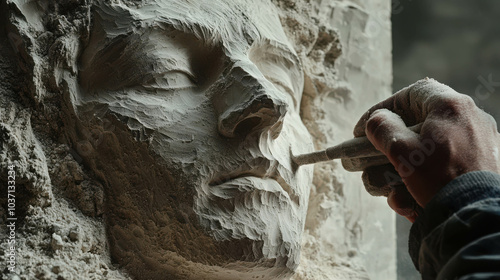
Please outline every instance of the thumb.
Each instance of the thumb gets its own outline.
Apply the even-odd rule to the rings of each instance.
[[[418,147],[419,139],[419,135],[407,128],[400,116],[386,109],[379,109],[372,113],[366,123],[365,132],[368,138],[375,147],[375,148],[384,153],[396,169],[400,176],[404,178],[410,175],[414,172],[414,168],[407,160],[409,155],[414,149]]]

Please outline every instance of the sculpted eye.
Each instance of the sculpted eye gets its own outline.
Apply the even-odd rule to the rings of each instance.
[[[187,72],[180,70],[172,70],[163,73],[152,78],[143,84],[143,87],[147,89],[170,90],[175,90],[192,88],[197,87],[197,80],[195,76]]]
[[[102,90],[108,90],[112,91],[126,89],[134,89],[150,91],[172,91],[189,89],[196,92],[205,90],[216,81],[222,72],[226,57],[221,46],[209,46],[193,35],[176,30],[153,29],[144,29],[141,34],[125,34],[114,37],[110,42],[102,46],[103,37],[94,36],[85,49],[81,57],[81,68],[79,81],[83,88],[91,92],[96,92]]]

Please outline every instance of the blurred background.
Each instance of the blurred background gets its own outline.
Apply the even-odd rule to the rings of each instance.
[[[478,1],[462,0],[392,0],[392,11],[394,92],[422,78],[431,77],[454,88],[458,92],[470,95],[475,101],[477,105],[493,116],[500,124],[500,0],[482,0]],[[398,280],[405,280],[421,279],[414,267],[408,255],[408,233],[411,225],[405,218],[397,217],[398,247]]]

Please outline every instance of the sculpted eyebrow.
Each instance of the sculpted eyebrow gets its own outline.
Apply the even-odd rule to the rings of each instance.
[[[116,89],[135,83],[140,83],[144,78],[153,71],[141,71],[138,69],[147,69],[148,59],[145,57],[140,57],[144,50],[140,43],[134,42],[129,34],[120,35],[92,50],[95,53],[87,60],[91,61],[82,62],[87,65],[83,69],[85,83],[95,89],[99,88]]]

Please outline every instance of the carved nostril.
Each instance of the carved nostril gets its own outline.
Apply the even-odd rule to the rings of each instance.
[[[275,124],[280,123],[280,119],[285,115],[287,106],[283,103],[279,103],[270,99],[264,95],[256,97],[249,102],[232,107],[219,116],[219,121],[218,128],[220,133],[224,136],[229,138],[245,136],[255,131],[260,131],[269,128],[275,127],[280,128]]]
[[[255,129],[260,126],[262,122],[262,118],[258,117],[251,117],[244,120],[237,124],[235,129],[234,130],[234,135],[237,136],[244,136],[248,134]]]

